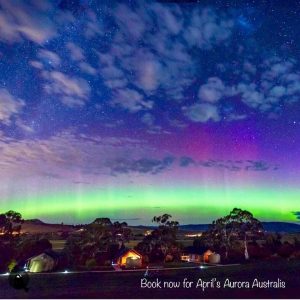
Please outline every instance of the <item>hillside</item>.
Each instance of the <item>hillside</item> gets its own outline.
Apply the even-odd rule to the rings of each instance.
[[[75,229],[70,225],[52,224],[48,224],[41,221],[37,219],[31,220],[26,220],[22,226],[22,232],[35,233],[42,233],[62,231],[74,231]],[[264,229],[269,232],[295,233],[300,232],[300,224],[283,222],[263,222]],[[209,224],[185,224],[187,225],[182,225],[178,228],[183,231],[195,231],[200,232],[205,231],[209,228]],[[145,226],[142,225],[138,226],[128,226],[133,230],[135,234],[140,233],[138,234],[143,234],[145,230],[150,230],[155,229],[155,226]]]
[[[276,232],[295,233],[300,232],[300,224],[291,223],[283,222],[262,222],[264,229],[269,232]],[[204,231],[208,229],[209,225],[210,224],[190,224],[188,225],[181,225],[180,228],[181,230],[192,231]]]
[[[32,233],[30,234],[39,233],[47,233],[52,232],[65,231],[69,232],[74,230],[73,226],[69,225],[53,224],[49,224],[45,223],[38,219],[33,219],[31,220],[25,220],[23,224],[22,223],[22,228],[21,232],[24,233]]]

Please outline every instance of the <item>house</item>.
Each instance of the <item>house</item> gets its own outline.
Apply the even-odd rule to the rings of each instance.
[[[119,254],[113,262],[113,265],[116,265],[121,268],[141,268],[142,266],[142,255],[135,250],[131,249],[127,250],[126,250]]]
[[[202,255],[193,253],[188,253],[190,254],[184,254],[181,256],[181,260],[183,261],[190,262],[198,263],[202,262],[202,257],[203,259]]]
[[[58,255],[53,251],[46,251],[36,256],[30,258],[26,261],[26,265],[25,266],[29,272],[35,272],[33,273],[40,272],[48,272],[54,270],[58,263]]]
[[[203,257],[204,262],[209,263],[210,256],[214,253],[210,250],[208,250],[204,252]]]

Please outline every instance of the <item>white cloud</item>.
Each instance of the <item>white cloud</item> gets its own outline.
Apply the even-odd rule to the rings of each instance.
[[[120,106],[129,111],[134,113],[135,112],[142,110],[147,110],[152,108],[153,104],[153,102],[144,100],[144,98],[141,94],[134,90],[126,88],[127,89],[120,89],[114,92],[113,94],[113,98],[112,103],[115,105]]]
[[[244,86],[246,85],[240,84],[238,87],[238,91],[241,91],[242,97],[242,101],[251,107],[256,108],[264,103],[264,96],[261,92],[257,91],[255,86],[253,83],[253,87],[252,89],[252,85]]]
[[[218,13],[212,9],[206,9],[194,7],[187,11],[178,5],[166,5],[144,1],[142,5],[137,5],[133,8],[122,4],[118,5],[114,13],[115,21],[119,28],[118,32],[114,35],[111,44],[106,53],[98,53],[100,64],[100,73],[107,87],[112,88],[127,89],[130,82],[130,90],[141,91],[151,99],[158,92],[165,96],[166,101],[174,100],[178,103],[183,102],[185,89],[191,85],[200,69],[199,63],[191,57],[191,51],[209,49],[221,43],[225,43],[229,39],[234,23],[227,17]],[[203,93],[207,100],[214,100],[217,96],[209,95],[210,91],[203,86]],[[210,85],[215,89],[215,93],[222,93],[216,83],[211,79]],[[144,109],[145,105],[132,106],[135,108],[130,110],[135,112],[139,109]],[[115,105],[115,98],[111,103]]]
[[[229,114],[229,117],[228,115],[227,120],[232,121],[239,120],[243,120],[247,118],[247,115],[245,114]]]
[[[10,125],[12,116],[13,116],[19,113],[24,105],[25,105],[24,101],[15,97],[9,93],[6,89],[0,89],[0,122],[1,122],[6,125]]]
[[[214,103],[216,102],[223,96],[225,87],[223,83],[220,79],[216,77],[211,77],[213,78],[209,78],[207,83],[201,86],[198,93],[198,96],[200,100]]]
[[[30,61],[29,60],[29,64],[33,67],[37,69],[42,70],[43,68],[43,64],[41,62],[34,60]]]
[[[115,19],[124,34],[128,35],[132,38],[137,39],[141,38],[145,30],[145,25],[142,18],[136,13],[130,9],[127,5],[121,4],[117,7],[117,8],[115,12]]]
[[[183,14],[179,6],[165,6],[158,3],[154,3],[152,7],[153,12],[155,12],[156,16],[156,20],[158,23],[159,28],[161,28],[161,30],[165,30],[169,32],[171,34],[175,35],[179,34],[182,29],[183,31]]]
[[[232,20],[224,18],[220,18],[215,11],[209,8],[203,9],[197,9],[193,10],[189,25],[185,28],[184,36],[187,42],[191,46],[196,46],[200,48],[210,49],[216,44],[226,41],[230,37],[232,30],[234,24]]]
[[[88,99],[91,91],[90,87],[86,80],[76,77],[70,77],[62,72],[55,71],[51,72],[44,72],[45,76],[48,82],[45,86],[45,90],[50,94],[52,94],[60,96],[60,100],[65,104],[71,107],[84,105]]]
[[[99,35],[103,35],[104,32],[101,29],[101,25],[100,25],[96,15],[94,12],[90,11],[87,12],[88,19],[84,33],[87,38],[92,38],[95,36]]]
[[[105,81],[106,86],[112,89],[123,88],[127,86],[128,82],[126,79],[117,78],[115,79],[110,79]]]
[[[54,23],[49,19],[48,15],[51,10],[51,6],[48,7],[49,10],[46,13],[41,6],[33,4],[29,2],[22,2],[0,0],[0,7],[3,10],[0,10],[0,40],[2,40],[11,43],[18,42],[25,38],[38,44],[44,44],[46,40],[53,38],[56,34],[56,29]]]
[[[60,58],[55,52],[43,49],[39,50],[37,57],[41,59],[41,61],[48,65],[53,65],[53,67],[57,67],[59,66],[61,62]],[[36,63],[35,62],[35,67],[37,67]]]
[[[89,64],[85,62],[81,62],[80,61],[79,66],[82,72],[86,73],[90,75],[96,75],[97,73],[97,69],[96,69]]]
[[[154,122],[154,117],[153,115],[149,113],[146,113],[142,116],[141,121],[149,127],[153,126]]]
[[[215,104],[217,108],[224,116],[226,120],[231,121],[247,117],[247,115],[238,113],[233,106],[229,109],[225,110],[222,104],[219,105],[218,101],[223,98],[235,97],[235,101],[240,101],[245,105],[254,110],[259,111],[273,117],[281,108],[282,104],[298,101],[300,97],[300,75],[296,70],[297,64],[295,60],[283,60],[278,57],[263,59],[262,63],[255,66],[252,60],[258,57],[247,57],[247,54],[240,64],[240,68],[236,65],[225,64],[224,81],[219,78],[209,78],[207,83],[199,87],[198,97],[200,101]],[[197,115],[200,110],[198,103],[185,110],[190,119],[195,120],[199,118],[203,121],[207,118]],[[228,72],[232,73],[240,80],[235,84],[226,84],[226,77]],[[213,119],[218,121],[218,116]],[[209,111],[213,113],[213,108]],[[233,72],[230,68],[233,68]]]
[[[141,62],[137,64],[136,63],[136,68],[137,86],[141,88],[146,92],[148,92],[153,91],[157,89],[159,85],[160,75],[162,71],[162,67],[160,63],[151,55],[144,53],[142,53],[137,55],[137,59]]]
[[[212,121],[216,122],[221,120],[219,115],[218,108],[214,105],[207,103],[201,103],[199,104],[195,104],[183,109],[184,113],[188,119],[189,119],[194,122],[200,122],[204,123],[208,121]]]
[[[286,88],[282,86],[274,86],[270,91],[269,95],[272,97],[273,96],[279,98],[283,96],[286,92]]]
[[[68,42],[66,46],[70,53],[71,57],[74,61],[80,61],[85,60],[85,56],[84,56],[82,48],[81,48],[73,43],[72,42]]]
[[[71,132],[64,132],[47,139],[31,139],[15,140],[2,137],[0,141],[1,156],[0,167],[2,171],[0,175],[2,183],[6,180],[9,182],[14,182],[19,179],[25,181],[31,177],[38,178],[39,181],[52,175],[52,177],[58,176],[62,178],[61,180],[71,180],[79,174],[82,176],[94,176],[98,177],[101,174],[110,175],[113,162],[126,159],[133,160],[139,159],[155,152],[145,141],[126,138],[122,138],[108,137],[104,138],[95,136],[90,136],[83,134],[79,135]],[[26,172],[26,179],[23,178]],[[6,186],[11,187],[11,184]]]
[[[16,125],[23,130],[23,132],[27,133],[28,134],[34,133],[34,128],[33,130],[32,126],[30,126],[24,123],[21,119],[17,119],[16,121]]]
[[[125,76],[123,71],[122,71],[118,68],[112,65],[110,65],[101,69],[101,75],[105,78],[111,79],[114,78],[123,78],[121,77]]]

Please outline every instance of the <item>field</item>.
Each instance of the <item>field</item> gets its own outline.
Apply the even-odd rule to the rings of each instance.
[[[52,224],[40,223],[36,223],[28,221],[25,221],[23,225],[22,223],[22,233],[36,234],[39,233],[39,234],[44,233],[55,233],[61,231],[70,232],[74,231],[73,227],[69,225]]]
[[[0,276],[0,289],[2,298],[273,298],[298,298],[300,290],[300,261],[295,261],[280,260],[272,262],[268,261],[242,265],[213,267],[206,269],[194,268],[196,269],[185,269],[163,270],[148,280],[152,282],[160,281],[162,288],[141,288],[141,281],[145,271],[97,272],[67,273],[69,274],[58,273],[38,274],[30,275],[29,291],[20,290],[16,290],[10,287],[8,283],[7,276]],[[285,288],[260,288],[252,287],[237,288],[223,287],[226,279],[230,281],[250,282],[250,286],[256,277],[259,281],[279,281],[285,283]],[[209,286],[203,291],[201,287],[196,288],[196,284],[200,278],[206,282],[221,282],[221,287]],[[182,285],[185,278],[194,284],[191,288],[183,288]],[[162,287],[165,284],[172,284],[177,282],[181,287],[175,288]]]

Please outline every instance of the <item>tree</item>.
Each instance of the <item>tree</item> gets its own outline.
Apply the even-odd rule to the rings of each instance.
[[[41,254],[45,251],[50,250],[52,249],[52,245],[49,240],[44,238],[40,239],[33,239],[32,237],[28,238],[26,238],[22,241],[18,243],[17,250],[18,256],[17,254],[17,259],[21,261],[28,259],[30,257]]]
[[[128,241],[131,235],[131,231],[126,222],[114,222],[113,224],[109,218],[98,218],[90,224],[85,226],[85,230],[81,234],[80,239],[76,239],[68,238],[66,246],[65,252],[70,254],[75,259],[77,264],[85,264],[86,260],[96,257],[99,252],[105,252],[110,251],[113,247],[111,246],[118,246],[119,243],[123,244],[124,241]]]
[[[9,236],[11,236],[12,235],[14,231],[18,233],[20,233],[21,229],[21,224],[23,224],[24,220],[22,219],[22,215],[19,213],[11,210],[3,214],[0,214],[0,228],[3,234]]]
[[[237,208],[234,208],[230,213],[230,214],[222,218],[215,220],[212,224],[209,230],[206,234],[215,242],[219,243],[219,245],[225,247],[226,255],[226,259],[228,256],[228,251],[231,246],[232,242],[237,239],[243,240],[244,244],[244,250],[245,260],[249,259],[248,246],[248,241],[250,237],[254,238],[260,234],[263,230],[262,223],[258,219],[254,218],[252,214],[248,211]]]
[[[92,224],[96,224],[104,227],[110,227],[112,224],[111,220],[108,218],[96,218]]]
[[[159,260],[166,256],[169,251],[171,251],[172,247],[176,242],[176,234],[178,229],[179,223],[176,221],[171,220],[172,216],[168,214],[164,214],[160,216],[153,216],[152,222],[156,222],[158,226],[148,235],[144,237],[143,241],[138,244],[136,249],[145,255],[151,256],[152,260]]]
[[[155,237],[159,240],[163,242],[175,241],[176,239],[176,234],[178,229],[179,223],[179,222],[171,220],[172,216],[168,214],[164,214],[160,216],[154,216],[152,220],[152,222],[154,222],[158,224],[158,228],[153,231],[151,235]]]

